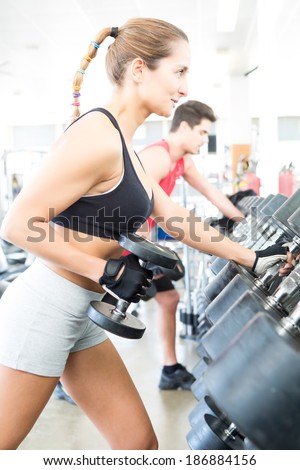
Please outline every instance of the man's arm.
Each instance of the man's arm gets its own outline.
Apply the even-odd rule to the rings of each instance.
[[[231,219],[235,218],[245,218],[242,212],[238,210],[224,194],[209,182],[206,178],[201,175],[197,169],[195,164],[190,156],[186,155],[184,158],[185,162],[185,169],[184,178],[192,187],[198,191],[205,197],[222,212],[223,215]]]

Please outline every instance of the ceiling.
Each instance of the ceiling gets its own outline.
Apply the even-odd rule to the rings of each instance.
[[[182,28],[189,37],[192,54],[192,61],[189,79],[190,85],[189,98],[202,100],[218,108],[218,100],[230,75],[241,76],[258,66],[261,59],[269,56],[268,46],[275,44],[281,59],[281,67],[288,60],[296,64],[294,57],[298,60],[298,49],[300,33],[300,0],[240,0],[236,26],[233,32],[217,33],[218,0],[39,0],[0,0],[0,96],[2,110],[0,124],[39,123],[60,123],[68,121],[70,110],[72,77],[96,32],[103,27],[122,25],[127,19],[137,16],[162,18]],[[100,104],[105,100],[110,89],[103,67],[104,53],[100,53],[86,74],[82,91],[82,109]],[[294,82],[300,83],[298,72],[293,71]],[[224,3],[230,0],[219,0]]]

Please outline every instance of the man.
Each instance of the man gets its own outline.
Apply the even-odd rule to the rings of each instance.
[[[151,174],[169,196],[171,195],[177,180],[180,176],[189,184],[203,195],[221,211],[223,215],[231,219],[241,220],[244,216],[230,201],[224,194],[212,185],[198,172],[191,155],[198,154],[201,147],[208,142],[208,135],[212,123],[216,121],[216,117],[212,109],[207,105],[197,101],[187,101],[176,109],[167,138],[148,146],[139,153],[141,161],[147,172]],[[158,323],[164,358],[164,363],[158,388],[166,390],[183,389],[189,390],[195,379],[193,375],[182,365],[177,360],[175,342],[176,344],[176,311],[180,297],[171,280],[166,276],[158,276],[153,281],[157,291],[155,298],[160,311]]]

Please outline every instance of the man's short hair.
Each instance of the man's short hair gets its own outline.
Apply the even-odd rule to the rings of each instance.
[[[183,121],[187,122],[192,129],[195,126],[200,124],[203,119],[206,119],[212,122],[216,122],[217,118],[212,109],[207,105],[201,102],[194,100],[189,100],[176,108],[172,121],[171,125],[170,132],[175,132]]]

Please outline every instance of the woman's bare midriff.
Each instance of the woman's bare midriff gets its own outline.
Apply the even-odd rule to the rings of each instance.
[[[82,240],[85,238],[85,241],[80,241],[79,240],[79,233],[58,225],[53,224],[53,228],[69,242],[72,245],[85,254],[91,255],[99,258],[100,259],[108,260],[110,258],[119,258],[122,254],[124,250],[123,248],[119,246],[118,242],[110,239],[103,239],[96,237],[89,236],[84,234],[80,234]],[[84,288],[91,291],[103,293],[103,290],[99,284],[86,277],[62,268],[62,267],[48,261],[43,260],[43,263],[59,275]]]

